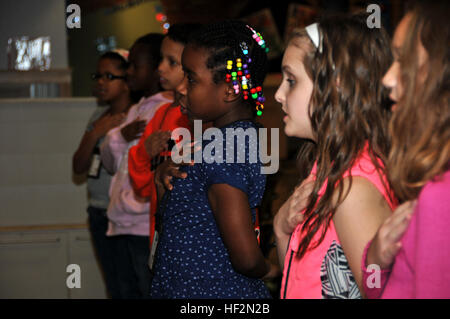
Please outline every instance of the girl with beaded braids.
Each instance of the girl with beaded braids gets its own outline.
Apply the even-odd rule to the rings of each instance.
[[[371,239],[395,206],[385,175],[384,165],[389,146],[387,127],[390,111],[384,103],[388,91],[382,87],[381,78],[388,68],[391,60],[389,40],[384,29],[369,29],[366,24],[367,14],[360,15],[328,17],[295,33],[289,43],[282,61],[283,80],[275,96],[285,113],[285,131],[287,135],[303,138],[305,142],[298,156],[298,161],[302,182],[274,218],[274,230],[280,262],[284,269],[281,291],[281,298],[363,298],[361,262],[366,243]]]
[[[258,42],[262,41],[261,36],[243,22],[237,21],[226,21],[205,26],[192,37],[183,51],[182,60],[185,79],[177,89],[181,96],[180,103],[190,119],[211,122],[213,127],[220,129],[223,148],[209,153],[222,152],[222,158],[227,161],[212,161],[204,151],[217,136],[202,140],[203,161],[179,168],[181,172],[186,173],[185,178],[174,178],[172,190],[165,193],[157,215],[157,229],[161,232],[156,252],[151,292],[152,298],[271,298],[262,279],[275,277],[278,273],[278,268],[263,257],[254,230],[255,210],[261,201],[265,186],[265,176],[261,174],[261,161],[249,161],[250,140],[246,138],[242,141],[234,139],[227,145],[227,134],[238,129],[248,131],[255,130],[254,113],[262,109],[262,89],[256,89],[262,85],[265,75],[267,60],[265,49]],[[232,152],[236,155],[233,150],[245,151],[245,162],[228,161],[227,152]],[[230,60],[234,65],[227,69]]]

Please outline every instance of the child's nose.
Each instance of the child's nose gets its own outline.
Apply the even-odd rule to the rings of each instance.
[[[97,85],[102,84],[106,82],[106,77],[105,75],[101,75],[101,76],[97,78],[96,83]]]
[[[277,90],[275,94],[275,100],[279,103],[283,104],[283,95],[281,91],[281,85]]]
[[[384,76],[382,80],[383,85],[387,88],[391,89],[395,87],[397,83],[398,71],[398,67],[396,64],[396,62],[394,62]]]
[[[183,79],[176,88],[176,91],[180,94],[184,96],[187,95],[187,76],[184,76]]]
[[[157,70],[158,74],[161,74],[163,70],[163,61],[161,61],[158,66]]]

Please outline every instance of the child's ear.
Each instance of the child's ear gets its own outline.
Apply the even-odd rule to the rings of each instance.
[[[225,94],[224,101],[227,102],[233,102],[240,98],[240,91],[236,95],[236,93],[231,83],[226,83],[225,88]]]

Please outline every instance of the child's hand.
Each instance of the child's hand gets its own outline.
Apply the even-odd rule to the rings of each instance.
[[[94,128],[93,130],[98,138],[105,136],[108,131],[113,128],[121,124],[125,118],[127,114],[121,113],[113,115],[109,114],[103,116],[93,123]]]
[[[139,117],[121,129],[121,133],[124,139],[128,142],[130,142],[136,139],[141,136],[142,132],[144,132],[146,125],[146,120],[141,120]]]
[[[304,215],[300,213],[307,207],[308,201],[309,195],[310,195],[314,185],[314,182],[310,179],[306,179],[301,185],[296,188],[294,192],[284,204],[282,205],[274,219],[274,229],[276,234],[281,235],[290,236],[297,226],[299,224],[304,221],[303,220]]]
[[[145,148],[150,158],[152,158],[156,156],[160,153],[168,148],[168,140],[169,140],[171,136],[171,132],[169,131],[157,131],[153,133],[145,140]]]
[[[155,183],[162,185],[165,189],[170,190],[174,189],[171,183],[173,177],[183,179],[187,177],[187,172],[180,172],[179,167],[188,165],[191,166],[195,164],[193,162],[189,163],[183,163],[177,164],[173,162],[171,158],[169,158],[161,164],[156,168],[155,177]]]
[[[386,269],[390,268],[394,261],[397,254],[401,248],[401,244],[400,240],[408,227],[417,201],[410,201],[404,203],[397,208],[390,217],[386,219],[376,234],[369,248],[367,255],[367,265],[374,264],[379,265],[381,269]]]
[[[155,182],[158,186],[168,190],[172,190],[173,186],[171,183],[173,177],[185,179],[187,177],[187,173],[178,171],[181,166],[190,166],[195,165],[193,161],[187,163],[182,161],[178,164],[172,161],[172,158],[168,158],[168,159],[158,166],[155,172]],[[191,142],[188,149],[188,155],[192,154],[201,149],[200,146],[196,146],[196,142]],[[181,148],[178,155],[181,158],[183,158],[183,150],[185,150],[182,143],[177,146]]]
[[[161,200],[167,188],[170,192],[173,188],[173,186],[171,183],[173,177],[185,179],[188,173],[179,171],[179,167],[185,165],[194,165],[194,162],[188,164],[184,163],[178,164],[174,163],[170,157],[163,162],[156,168],[155,173],[155,184],[157,192],[158,200]]]

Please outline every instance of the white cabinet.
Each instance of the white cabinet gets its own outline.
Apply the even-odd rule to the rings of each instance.
[[[72,299],[77,299],[81,298],[85,299],[100,298],[107,298],[106,289],[100,269],[100,266],[95,256],[92,241],[89,232],[86,230],[69,231],[69,260],[71,264],[75,264],[80,266],[81,274],[81,287],[69,289],[69,297]]]
[[[68,255],[67,248],[67,235],[63,232],[58,232],[44,233],[27,232],[23,233],[0,234],[0,298],[68,298],[68,290],[65,283],[67,259]]]
[[[9,232],[0,232],[0,298],[39,298],[43,299],[52,298],[58,299],[73,298],[106,298],[106,290],[97,261],[94,255],[89,233],[85,228],[77,230],[64,230]],[[71,273],[65,272],[68,264],[76,264],[80,266],[81,274],[81,288],[67,288],[66,280]]]

